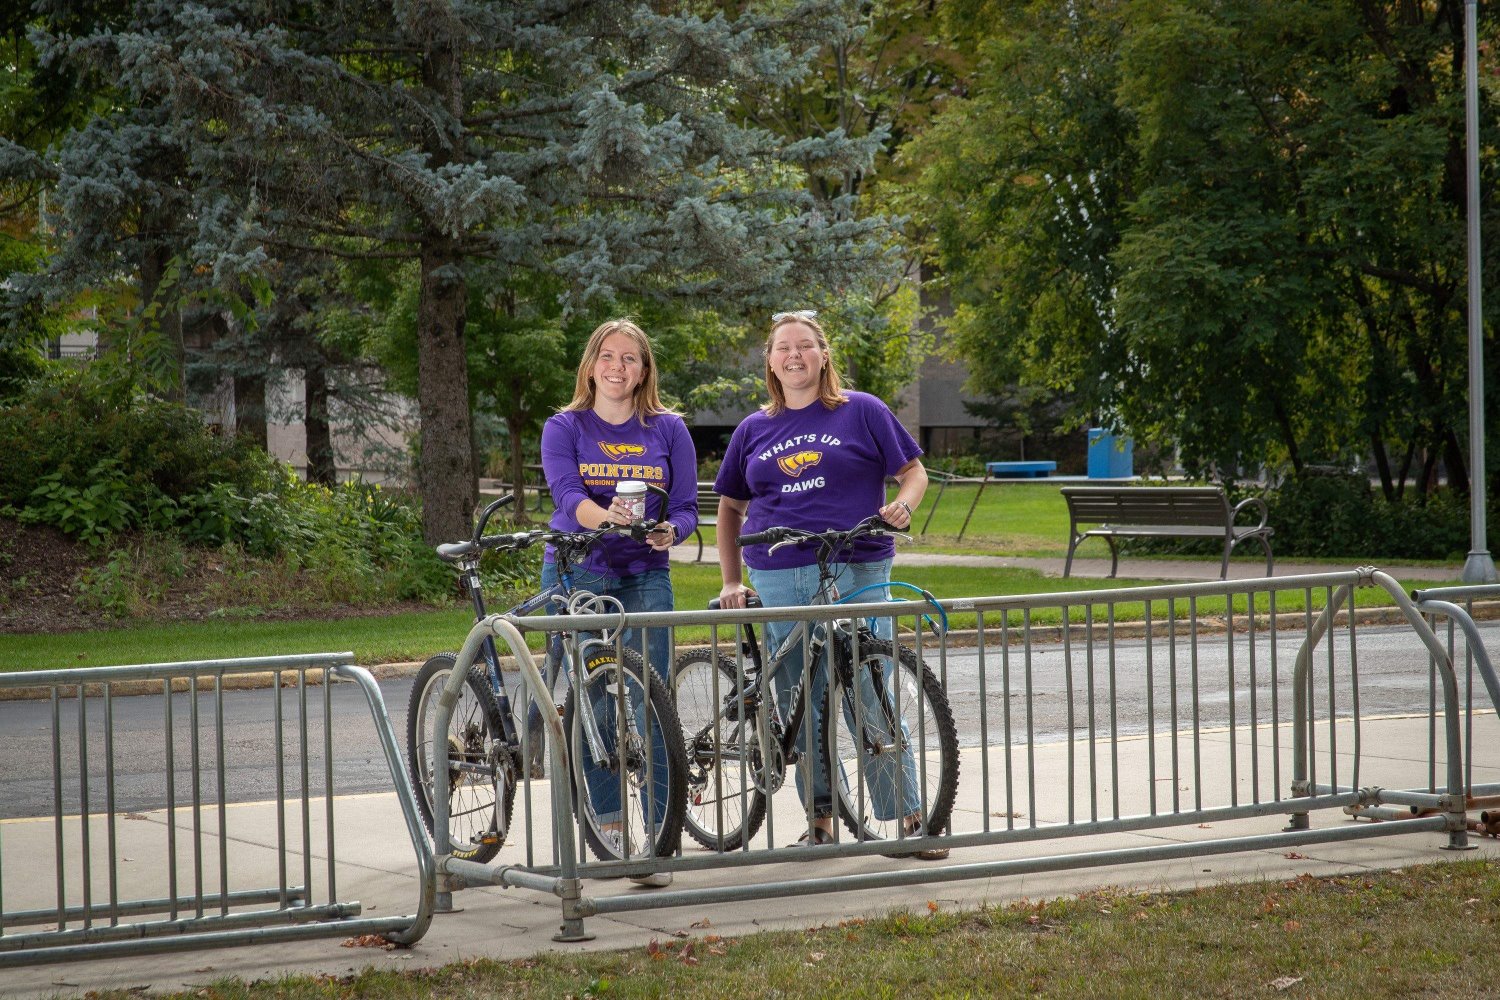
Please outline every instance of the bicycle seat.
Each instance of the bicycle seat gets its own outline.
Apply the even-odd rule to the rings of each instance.
[[[758,594],[751,594],[747,600],[747,608],[759,608],[764,606]],[[714,598],[709,602],[707,606],[709,610],[721,610],[721,602],[719,598]]]
[[[440,559],[450,562],[456,562],[481,550],[473,541],[463,541],[465,542],[443,543],[436,546],[436,553]]]

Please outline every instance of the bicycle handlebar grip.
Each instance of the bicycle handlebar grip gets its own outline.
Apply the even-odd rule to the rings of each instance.
[[[738,536],[737,542],[741,547],[761,544],[772,543],[781,539],[783,533],[775,528]]]

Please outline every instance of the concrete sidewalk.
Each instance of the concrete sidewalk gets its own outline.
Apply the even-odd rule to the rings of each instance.
[[[1062,577],[1065,564],[1064,557],[999,556],[976,554],[951,554],[928,552],[915,545],[898,545],[894,566],[963,566],[1031,569],[1046,576]],[[1206,556],[1195,559],[1120,559],[1118,579],[1174,581],[1220,580],[1220,559]],[[1399,580],[1457,581],[1462,573],[1462,562],[1449,566],[1379,566]],[[1317,563],[1276,561],[1273,568],[1275,578],[1345,571],[1356,568],[1355,563]],[[1074,558],[1071,577],[1108,579],[1111,563],[1109,558]],[[1230,560],[1229,579],[1258,579],[1264,576],[1264,558],[1237,558]],[[684,544],[670,550],[673,562],[695,563],[696,545]],[[716,555],[712,549],[705,548],[703,563],[716,566]]]
[[[1175,891],[1226,881],[1353,873],[1481,856],[1500,859],[1500,842],[1470,834],[1477,851],[1451,853],[1443,833],[1394,833],[1390,836],[1300,848],[1193,856],[1181,860],[1065,869],[1048,873],[934,882],[918,886],[631,911],[585,921],[597,938],[583,945],[552,942],[561,917],[556,898],[521,889],[477,888],[454,894],[460,912],[437,915],[427,936],[409,951],[343,946],[339,936],[307,942],[27,967],[4,972],[6,997],[36,997],[111,988],[193,989],[225,976],[253,980],[296,974],[346,975],[363,968],[416,969],[478,956],[507,959],[543,952],[643,948],[654,938],[715,935],[734,938],[760,930],[809,928],[904,907],[924,913],[930,904],[949,909],[1077,894],[1105,886]],[[1231,822],[957,849],[948,862],[925,862],[868,857],[678,873],[672,891],[703,886],[814,878],[895,869],[941,873],[951,866],[1061,854],[1085,859],[1096,852],[1156,845],[1187,845],[1280,831],[1286,819],[1275,815]],[[336,799],[339,897],[363,902],[365,917],[415,912],[417,896],[414,854],[392,793]],[[1403,717],[1363,721],[1363,739],[1381,752],[1367,757],[1360,783],[1394,787],[1424,787],[1427,773],[1427,718]],[[3,823],[5,909],[51,906],[51,819],[23,819]],[[229,807],[232,889],[253,888],[276,883],[275,804],[255,803]],[[993,747],[988,754],[989,800],[979,747],[964,749],[954,827],[959,833],[1004,828],[1004,753]],[[162,812],[130,817],[129,837],[121,842],[122,899],[165,894],[161,867],[151,862],[152,845],[165,839],[167,816]],[[1148,738],[1123,738],[1120,746],[1122,816],[1146,812]],[[1046,790],[1067,787],[1068,747],[1062,743],[1036,746],[1036,787]],[[788,787],[772,803],[777,842],[794,840],[802,820],[795,796]],[[1205,733],[1204,774],[1216,774],[1232,752],[1246,754],[1245,735],[1232,747],[1228,732]],[[1500,740],[1473,762],[1475,783],[1500,782]],[[657,893],[617,879],[588,881],[584,892],[600,897]],[[547,785],[533,784],[531,829],[549,830]],[[1035,825],[1044,828],[1066,822],[1065,808],[1052,798],[1039,801]],[[1318,831],[1355,824],[1339,812],[1314,813],[1311,826]],[[497,862],[524,863],[526,846],[523,835],[506,846]],[[317,874],[327,862],[316,857],[313,903],[326,899]],[[317,805],[311,844],[325,844]],[[686,842],[685,859],[711,856]],[[1225,791],[1205,783],[1206,804]],[[192,818],[180,810],[177,825],[187,830]],[[218,841],[210,837],[205,851],[216,858]],[[301,856],[294,856],[288,868],[301,872]],[[1022,829],[1034,821],[1023,816],[1013,820]],[[190,871],[182,873],[184,889],[193,885]],[[1273,795],[1262,777],[1261,799]]]

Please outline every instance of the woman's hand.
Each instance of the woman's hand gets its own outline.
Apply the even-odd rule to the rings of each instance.
[[[675,525],[670,522],[661,522],[646,535],[646,541],[651,548],[656,551],[665,551],[671,548],[677,541],[677,535]]]
[[[735,609],[747,607],[747,597],[755,592],[739,582],[723,584],[720,594],[720,608],[725,609]]]
[[[632,511],[630,505],[620,497],[616,496],[612,500],[609,506],[605,511],[605,523],[616,525],[628,525],[632,523]]]
[[[912,515],[911,507],[903,500],[897,499],[879,509],[878,514],[886,522],[896,528],[903,530],[910,526]]]

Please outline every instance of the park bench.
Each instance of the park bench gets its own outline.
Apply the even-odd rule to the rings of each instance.
[[[1266,504],[1259,498],[1249,498],[1232,507],[1223,489],[1218,487],[1065,487],[1060,490],[1067,503],[1070,520],[1070,539],[1064,573],[1068,577],[1077,544],[1090,537],[1104,537],[1109,544],[1112,560],[1110,576],[1115,577],[1118,564],[1118,536],[1159,537],[1222,538],[1223,544],[1221,579],[1227,579],[1229,556],[1237,544],[1252,537],[1261,543],[1266,555],[1266,575],[1271,577],[1273,562]],[[1247,507],[1259,508],[1260,522],[1253,525],[1236,525],[1239,513]]]
[[[698,482],[697,489],[698,521],[694,534],[698,546],[696,560],[701,562],[703,558],[704,542],[702,529],[706,527],[716,527],[719,496],[711,482]]]

